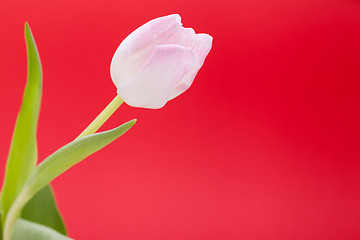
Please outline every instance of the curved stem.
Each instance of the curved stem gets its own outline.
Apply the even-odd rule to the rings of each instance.
[[[117,95],[109,104],[93,121],[76,139],[83,137],[87,135],[95,133],[108,119],[121,105],[123,102],[123,100]]]

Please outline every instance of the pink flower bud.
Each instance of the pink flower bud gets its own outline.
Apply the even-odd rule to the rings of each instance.
[[[157,109],[162,107],[170,100],[178,96],[190,87],[197,73],[203,64],[206,57],[212,46],[212,37],[207,34],[195,34],[194,29],[182,27],[181,18],[178,14],[174,14],[152,20],[143,25],[130,34],[120,45],[114,55],[111,64],[110,71],[112,79],[117,88],[118,95],[130,106]]]

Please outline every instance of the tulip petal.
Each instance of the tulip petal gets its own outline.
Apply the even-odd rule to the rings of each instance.
[[[118,82],[117,88],[119,96],[130,106],[157,109],[163,107],[169,99],[172,91],[184,77],[193,69],[195,62],[193,51],[189,48],[187,48],[177,45],[170,44],[164,45],[156,46],[152,54],[141,70],[132,78],[125,82]]]
[[[169,100],[170,100],[178,96],[185,91],[191,86],[193,82],[195,77],[202,66],[204,62],[206,57],[210,51],[212,46],[212,42],[213,38],[210,35],[206,34],[196,34],[194,43],[192,44],[191,49],[192,49],[194,53],[195,63],[192,70],[184,76],[182,80],[178,82],[177,86],[173,89],[170,95]]]
[[[212,37],[207,34],[196,34],[192,28],[185,28],[180,25],[173,26],[173,31],[167,31],[169,32],[156,40],[156,45],[169,44],[173,44],[180,45],[184,47],[188,47],[194,51],[194,54],[197,59],[197,66],[201,67],[205,59],[211,48],[212,44]]]
[[[148,22],[137,29],[125,38],[116,51],[113,57],[111,64],[110,71],[113,82],[117,86],[118,82],[125,81],[134,76],[143,66],[152,53],[156,45],[157,39],[162,38],[178,28],[176,26],[181,26],[181,18],[177,13],[163,17],[157,18]]]
[[[194,51],[197,61],[197,65],[198,69],[202,66],[204,62],[206,57],[210,51],[212,47],[212,43],[213,39],[210,35],[206,34],[197,34],[195,43],[192,47],[191,49]]]
[[[140,50],[154,43],[158,38],[162,37],[167,34],[174,29],[174,26],[181,26],[181,19],[180,15],[176,14],[166,16],[157,18],[150,21],[141,26],[131,33],[121,44],[128,52],[132,53]]]

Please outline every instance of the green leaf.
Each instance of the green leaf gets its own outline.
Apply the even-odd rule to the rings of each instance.
[[[0,211],[0,240],[4,239],[3,238],[3,236],[2,232],[3,234],[2,229],[2,224],[1,223],[2,219],[1,221],[2,217],[2,213]]]
[[[4,182],[0,203],[2,212],[2,219],[5,219],[12,204],[21,190],[25,182],[35,167],[37,160],[37,155],[36,132],[37,125],[40,107],[42,88],[42,71],[40,59],[34,39],[27,22],[25,25],[25,36],[28,60],[28,71],[27,84],[25,88],[22,105],[18,115],[8,157]]]
[[[25,204],[39,191],[48,184],[55,178],[73,166],[118,138],[126,132],[135,124],[136,120],[132,120],[116,128],[111,130],[99,133],[93,134],[77,139],[61,148],[47,158],[37,166],[25,184],[23,189],[12,206],[9,212],[4,225],[4,240],[10,240],[11,233],[16,220]]]
[[[51,189],[50,185],[47,185],[32,198],[25,206],[21,214],[21,218],[34,222],[44,225],[53,229],[65,235],[66,235],[66,230],[61,216],[57,208],[52,189]]]
[[[25,88],[22,106],[21,106],[16,123],[9,154],[7,164],[3,189],[0,199],[0,208],[3,213],[1,218],[2,222],[1,226],[3,226],[8,211],[11,205],[21,190],[24,183],[35,167],[37,160],[36,130],[40,108],[42,89],[42,73],[41,62],[34,38],[29,25],[25,22],[25,37],[27,50],[28,64],[28,71],[27,84]],[[53,194],[50,190],[45,193],[42,193],[41,197],[35,197],[31,207],[39,210],[38,215],[41,216],[48,215],[47,219],[50,223],[57,222],[55,230],[60,230],[63,224],[60,216],[57,212],[56,206],[53,206],[49,209],[42,208],[34,205],[39,204],[50,207],[54,200]],[[27,215],[28,219],[37,222],[39,217],[35,215]],[[45,204],[46,198],[49,203]],[[54,219],[50,220],[51,215]],[[63,229],[61,232],[66,233]],[[38,202],[41,198],[42,200]]]
[[[66,236],[61,234],[50,228],[43,225],[22,219],[18,219],[16,222],[14,229],[14,232],[11,238],[11,240],[69,240],[71,239]]]
[[[116,128],[111,130],[90,135],[77,139],[61,148],[51,155],[37,166],[25,185],[25,189],[28,189],[33,194],[43,188],[47,184],[61,174],[90,155],[96,152],[118,138],[130,129],[136,122],[136,120],[131,120]]]

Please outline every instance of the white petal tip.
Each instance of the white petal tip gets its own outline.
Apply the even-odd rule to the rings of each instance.
[[[175,22],[177,22],[181,23],[181,16],[178,14],[173,14],[169,16],[174,16],[175,18]]]

